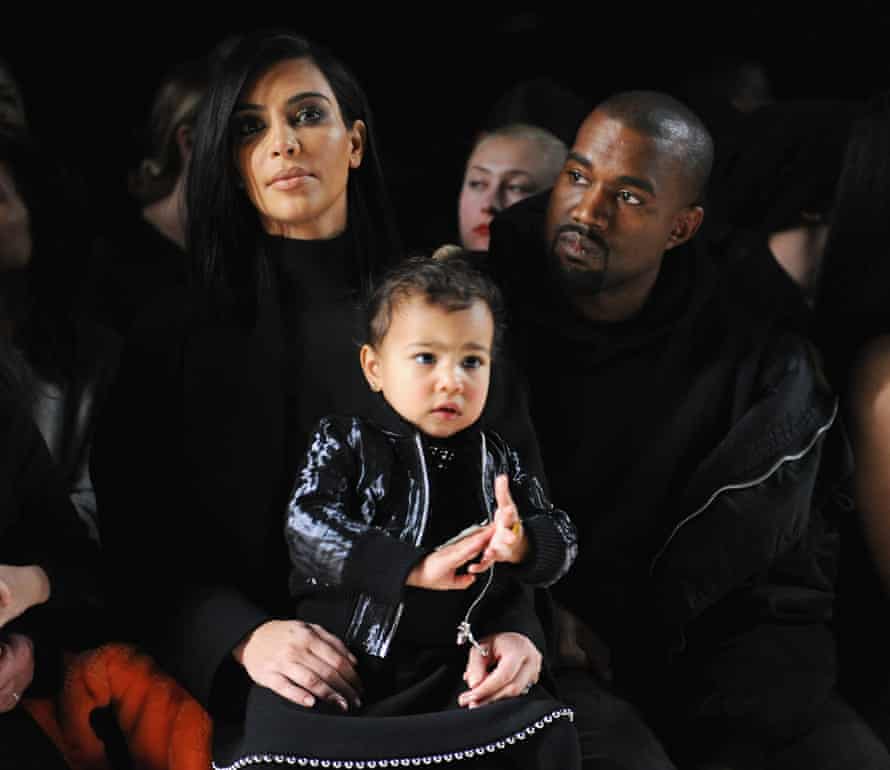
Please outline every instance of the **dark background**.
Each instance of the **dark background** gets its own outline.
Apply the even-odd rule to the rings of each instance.
[[[114,217],[126,200],[125,171],[139,159],[134,137],[162,74],[172,63],[203,54],[223,37],[266,26],[288,26],[329,47],[353,69],[369,94],[398,212],[409,245],[425,245],[454,237],[457,193],[468,147],[493,103],[507,88],[524,79],[548,75],[592,103],[614,91],[629,88],[655,88],[675,93],[689,76],[709,70],[728,55],[744,56],[764,63],[777,99],[821,98],[859,99],[890,86],[890,3],[854,1],[823,6],[783,2],[649,4],[595,0],[580,11],[553,4],[554,9],[518,12],[442,3],[412,4],[398,13],[381,4],[363,11],[330,2],[329,8],[249,3],[233,11],[175,6],[116,6],[106,12],[80,7],[59,10],[17,3],[12,13],[4,10],[0,38],[0,52],[22,84],[31,125],[47,152],[82,169],[94,211]]]

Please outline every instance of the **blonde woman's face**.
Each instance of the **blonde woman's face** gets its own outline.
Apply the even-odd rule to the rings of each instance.
[[[481,140],[469,158],[459,199],[458,213],[461,242],[466,249],[486,251],[489,246],[489,225],[495,214],[511,205],[551,186],[559,169],[550,169],[537,141],[523,137],[494,136]]]

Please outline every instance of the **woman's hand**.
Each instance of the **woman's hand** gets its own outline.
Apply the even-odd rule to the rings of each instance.
[[[284,621],[274,620],[265,623],[254,630],[233,651],[234,658],[241,663],[253,681],[300,705],[311,708],[318,698],[337,704],[345,713],[351,704],[360,708],[361,683],[355,668],[357,661],[341,640],[320,626],[300,621]]]
[[[479,555],[486,547],[492,535],[492,526],[488,525],[473,534],[429,554],[410,571],[405,585],[433,590],[463,590],[471,586],[476,581],[476,575],[467,573],[457,575],[457,570]]]
[[[480,640],[480,646],[488,652],[486,656],[474,645],[470,650],[468,663],[464,675],[464,680],[470,688],[459,696],[458,701],[461,706],[473,708],[507,698],[523,694],[538,681],[542,664],[542,655],[534,644],[524,635],[514,632],[500,632]]]
[[[5,713],[14,709],[18,704],[32,681],[34,674],[34,655],[33,644],[28,637],[17,634],[11,634],[0,646],[0,713]]]
[[[43,569],[37,566],[13,566],[0,564],[0,628],[33,606],[47,601],[50,594],[50,586],[48,577]]]
[[[467,569],[472,573],[479,573],[485,571],[495,562],[521,563],[528,554],[528,540],[524,533],[517,508],[510,494],[508,477],[503,473],[495,478],[495,495],[498,506],[494,515],[494,532],[479,564],[473,564]]]

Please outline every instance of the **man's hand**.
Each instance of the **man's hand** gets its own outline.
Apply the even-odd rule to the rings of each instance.
[[[591,671],[603,682],[608,683],[612,682],[611,657],[610,650],[602,640],[594,633],[590,627],[574,614],[556,603],[555,610],[558,638],[558,665],[570,668],[581,668]]]
[[[42,603],[48,600],[50,593],[49,579],[44,570],[37,566],[13,566],[0,564],[0,628],[23,613],[32,606]]]
[[[528,540],[524,533],[517,508],[510,494],[508,476],[501,474],[495,478],[495,495],[498,506],[494,515],[494,532],[480,562],[469,566],[468,571],[477,574],[486,570],[495,562],[521,563],[528,554]]]
[[[349,710],[349,705],[360,707],[361,682],[355,669],[357,661],[341,640],[318,625],[298,621],[284,621],[274,620],[265,623],[254,630],[233,651],[234,658],[241,663],[253,681],[300,705],[311,708],[319,697],[339,706],[344,712]]]
[[[18,704],[32,681],[34,674],[34,655],[33,644],[29,638],[18,634],[11,634],[0,646],[0,714],[13,710]]]
[[[476,580],[476,574],[456,574],[458,570],[480,554],[486,547],[492,536],[493,526],[489,525],[476,532],[429,554],[410,571],[405,585],[433,590],[463,590],[471,586]]]
[[[470,688],[459,696],[458,701],[461,706],[473,708],[507,698],[523,694],[538,681],[542,664],[542,655],[535,645],[524,635],[513,632],[500,632],[481,639],[479,645],[487,651],[486,656],[474,645],[470,650],[468,664],[464,674],[464,680]]]

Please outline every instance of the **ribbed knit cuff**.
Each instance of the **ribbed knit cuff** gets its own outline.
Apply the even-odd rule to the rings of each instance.
[[[521,565],[516,565],[516,577],[526,583],[536,586],[548,586],[561,577],[566,556],[566,542],[550,517],[545,515],[536,515],[522,521],[525,536],[529,539],[529,554]]]

